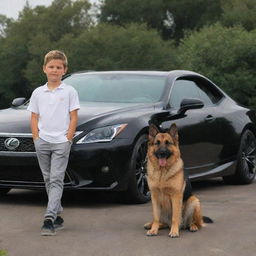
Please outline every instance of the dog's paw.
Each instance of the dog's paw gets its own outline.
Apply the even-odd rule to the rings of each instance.
[[[144,225],[144,229],[149,230],[151,229],[152,225],[152,224],[153,223],[149,222],[145,224]]]
[[[196,225],[192,224],[191,224],[189,228],[189,231],[192,232],[197,232],[198,231],[198,227]]]
[[[179,231],[172,231],[169,233],[169,237],[174,238],[178,238],[179,236]]]
[[[148,236],[157,236],[158,234],[158,230],[152,229],[150,230],[148,230],[146,234]]]

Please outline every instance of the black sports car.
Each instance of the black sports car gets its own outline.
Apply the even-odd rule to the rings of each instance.
[[[228,183],[248,184],[254,180],[256,168],[256,116],[255,112],[239,105],[208,79],[200,74],[188,71],[177,70],[168,72],[137,71],[82,72],[72,74],[64,78],[64,82],[75,87],[79,94],[81,107],[79,114],[79,122],[71,151],[69,163],[65,179],[65,189],[113,190],[122,192],[127,200],[140,203],[148,201],[150,196],[146,178],[146,168],[147,134],[150,121],[165,130],[174,122],[178,125],[182,157],[184,161],[186,170],[192,180],[220,176]],[[29,124],[30,114],[26,109],[27,103],[24,98],[18,98],[13,101],[11,108],[0,111],[0,190],[2,194],[6,193],[12,188],[44,189],[44,184],[37,161]]]

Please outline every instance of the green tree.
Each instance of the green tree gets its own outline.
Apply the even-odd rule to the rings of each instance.
[[[222,0],[222,6],[223,12],[221,20],[223,25],[228,26],[241,25],[246,29],[249,31],[255,29],[256,29],[256,1],[254,0]]]
[[[215,23],[221,17],[221,9],[220,0],[171,0],[173,1],[162,0],[103,0],[101,5],[100,22],[105,22],[118,25],[123,25],[136,22],[137,23],[146,23],[150,28],[154,28],[161,32],[164,39],[174,38],[179,39],[183,36],[184,29],[197,29],[205,25]]]
[[[0,14],[0,38],[2,38],[6,36],[6,31],[9,25],[12,21],[13,20],[8,18],[4,15]]]
[[[171,42],[163,41],[156,30],[148,30],[145,25],[131,24],[126,27],[115,26],[114,25],[104,25],[100,25],[88,31],[83,32],[81,35],[70,44],[70,50],[67,49],[71,66],[73,70],[137,70],[141,69],[158,70],[168,70],[175,67],[174,48]],[[62,42],[66,45],[66,41]]]
[[[221,5],[220,0],[173,0],[171,1],[165,1],[167,6],[167,10],[173,15],[175,30],[174,36],[178,39],[182,38],[184,35],[184,31],[189,29],[190,30],[198,30],[204,26],[213,24],[217,22],[220,18],[221,14]]]
[[[9,104],[12,98],[19,95],[23,95],[27,93],[27,82],[23,75],[23,70],[26,65],[26,60],[28,57],[27,51],[26,49],[27,47],[24,41],[17,35],[13,35],[15,36],[9,38],[5,38],[1,40],[0,53],[0,85],[1,105]]]
[[[189,34],[183,39],[179,48],[179,61],[180,68],[185,69],[193,70],[206,75],[233,97],[234,99],[247,106],[256,107],[255,96],[253,99],[253,95],[256,95],[256,87],[255,85],[256,75],[255,71],[256,67],[256,49],[255,45],[256,39],[256,30],[249,32],[240,26],[229,28],[224,27],[218,23],[210,27],[206,27],[199,31]]]
[[[33,88],[45,81],[42,71],[43,57],[47,51],[51,50],[59,46],[59,42],[67,35],[73,38],[78,37],[83,31],[88,29],[92,23],[91,17],[89,13],[90,5],[87,0],[79,0],[75,1],[69,0],[54,0],[49,7],[39,6],[32,8],[27,4],[16,21],[7,20],[0,15],[0,26],[3,32],[0,36],[0,92],[1,106],[8,104],[14,96],[29,96]]]
[[[92,20],[89,14],[90,5],[88,1],[84,0],[75,1],[67,0],[55,0],[50,7],[45,7],[39,6],[34,9],[29,9],[29,12],[33,14],[31,18],[26,12],[25,16],[27,20],[26,23],[30,23],[30,19],[35,19],[36,27],[32,30],[36,33],[29,40],[28,51],[30,57],[24,71],[25,77],[29,82],[30,88],[35,88],[46,79],[42,72],[43,58],[46,52],[52,49],[60,48],[60,41],[68,35],[71,41],[72,41],[82,33],[82,31],[86,30],[92,25]],[[61,44],[61,50],[65,51],[66,45]],[[56,19],[56,10],[59,10],[58,14]],[[24,18],[22,22],[26,22]]]
[[[113,24],[116,25],[125,25],[131,23],[146,23],[149,27],[159,29],[157,30],[162,30],[163,25],[163,21],[166,17],[166,7],[163,0],[106,0],[102,2],[100,16],[100,22]]]

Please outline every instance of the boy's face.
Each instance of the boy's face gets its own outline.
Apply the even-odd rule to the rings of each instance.
[[[48,82],[52,83],[56,83],[61,81],[62,76],[66,73],[67,69],[68,68],[65,68],[62,60],[56,59],[52,59],[54,60],[50,60],[44,67],[43,65],[43,70],[47,77],[48,81]]]

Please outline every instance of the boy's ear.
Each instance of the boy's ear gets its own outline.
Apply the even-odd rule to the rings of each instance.
[[[68,67],[65,67],[64,70],[64,75],[67,73],[68,69]]]

